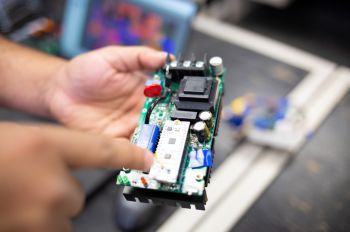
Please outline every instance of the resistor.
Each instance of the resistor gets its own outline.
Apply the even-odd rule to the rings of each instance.
[[[145,187],[147,188],[148,187],[148,183],[144,176],[143,176],[140,178],[141,182],[144,186]]]

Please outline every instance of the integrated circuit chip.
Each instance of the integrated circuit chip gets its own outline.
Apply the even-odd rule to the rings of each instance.
[[[187,140],[190,123],[185,121],[180,121],[178,120],[172,121],[168,120],[170,121],[166,121],[163,127],[157,148],[155,153],[156,153],[155,161],[149,172],[149,176],[154,179],[160,182],[167,183],[176,183],[179,173]]]

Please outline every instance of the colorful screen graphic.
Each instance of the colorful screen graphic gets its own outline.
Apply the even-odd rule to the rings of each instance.
[[[89,11],[87,23],[83,39],[84,46],[90,49],[94,49],[108,45],[116,44],[121,45],[144,45],[172,53],[174,53],[176,44],[174,39],[175,25],[169,20],[151,11],[146,10],[134,4],[129,3],[124,0],[106,0],[102,1],[98,0],[92,0]]]

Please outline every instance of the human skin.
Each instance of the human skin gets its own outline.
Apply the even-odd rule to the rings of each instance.
[[[145,47],[123,47],[113,46],[100,49],[77,57],[69,62],[59,58],[49,56],[0,39],[0,104],[13,108],[39,115],[51,117],[71,128],[98,133],[107,134],[114,137],[122,137],[129,138],[137,123],[138,117],[144,100],[143,91],[143,83],[147,77],[143,72],[158,69],[164,62],[167,54]]]
[[[143,71],[151,71],[160,67],[165,60],[166,54],[144,47],[118,47],[114,46],[101,49],[79,56],[70,61],[46,55],[10,42],[0,37],[0,104],[7,107],[54,119],[66,126],[32,125],[0,122],[0,231],[71,231],[70,219],[78,214],[84,202],[84,195],[78,183],[70,174],[70,169],[91,168],[107,168],[118,169],[124,167],[148,171],[153,161],[153,154],[132,144],[128,140],[135,126],[144,99],[142,95],[143,82],[147,78]]]

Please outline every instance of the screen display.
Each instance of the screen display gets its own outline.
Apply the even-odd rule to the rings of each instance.
[[[176,49],[176,42],[174,39],[174,34],[176,30],[176,25],[168,18],[162,16],[148,9],[143,8],[138,5],[130,3],[124,0],[91,0],[91,2],[87,18],[87,22],[83,38],[83,46],[89,49],[94,49],[109,45],[117,44],[118,45],[144,45],[168,52],[174,53]]]

